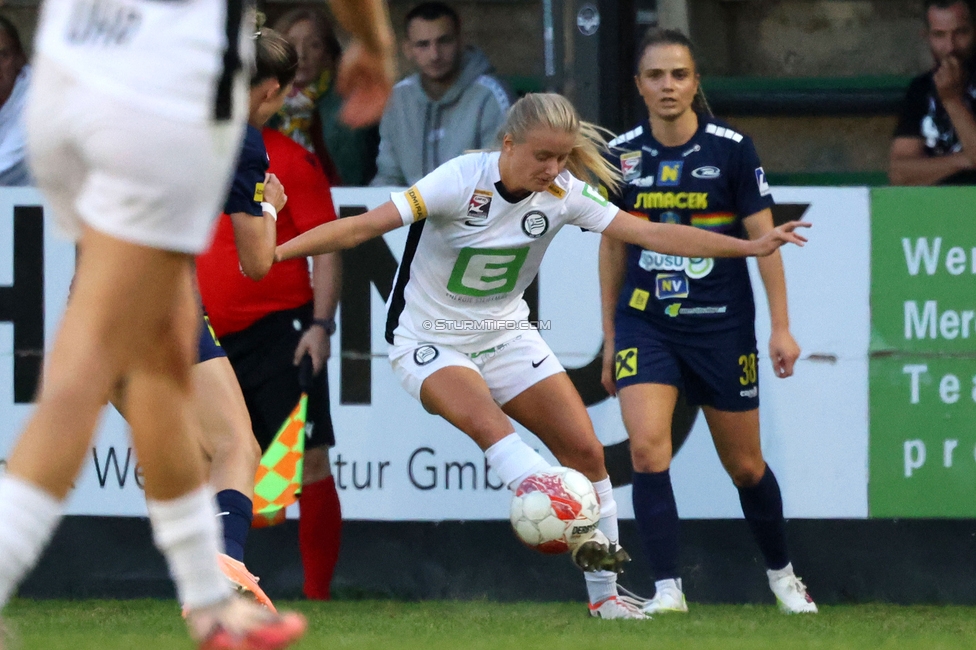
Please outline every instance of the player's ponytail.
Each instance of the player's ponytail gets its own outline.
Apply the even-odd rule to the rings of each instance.
[[[276,79],[282,89],[289,85],[295,78],[298,66],[298,55],[294,46],[279,33],[272,29],[261,26],[255,34],[255,71],[250,82],[252,88],[269,79]]]
[[[502,136],[510,135],[515,142],[524,142],[529,132],[535,128],[542,127],[574,134],[576,140],[565,167],[580,180],[598,182],[613,191],[619,187],[621,180],[621,172],[602,155],[608,150],[606,141],[602,134],[604,130],[593,124],[581,120],[571,102],[563,96],[553,93],[529,93],[517,101],[509,111],[505,125],[500,132]]]
[[[660,45],[677,45],[685,47],[688,51],[694,65],[696,74],[698,67],[695,48],[690,38],[679,30],[652,28],[644,35],[637,49],[638,54],[635,63],[635,74],[640,75],[640,62],[648,49]],[[712,116],[713,113],[699,81],[695,96],[692,103],[692,107],[696,112]]]

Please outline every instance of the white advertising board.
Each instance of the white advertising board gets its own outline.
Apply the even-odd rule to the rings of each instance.
[[[867,453],[868,445],[867,356],[869,333],[869,203],[866,189],[774,188],[777,203],[809,204],[804,218],[814,223],[806,249],[784,248],[793,332],[805,352],[791,380],[775,379],[766,360],[761,370],[762,434],[765,453],[782,486],[787,517],[856,518],[867,517]],[[368,399],[355,404],[341,404],[343,374],[338,353],[343,351],[336,336],[329,368],[337,446],[331,454],[346,519],[382,520],[506,519],[509,496],[492,473],[486,474],[483,457],[476,445],[447,423],[426,413],[398,384],[386,360],[384,300],[376,286],[369,287],[370,319],[355,326],[370,328]],[[554,241],[539,273],[538,318],[551,326],[543,334],[567,369],[586,365],[599,353],[601,342],[597,264],[598,235],[566,227]],[[130,449],[125,423],[112,409],[107,409],[69,505],[70,514],[137,516],[146,514],[136,460]],[[29,189],[0,189],[0,458],[6,457],[32,406],[15,400],[15,358],[26,351],[15,348],[12,295],[16,251],[29,250],[13,227],[15,206],[43,206],[39,194]],[[701,416],[672,464],[672,473],[680,515],[686,518],[732,518],[741,516],[737,495],[716,454]],[[55,237],[49,215],[45,214],[43,273],[43,328],[49,346],[65,303],[74,263],[73,245]],[[626,440],[616,400],[608,399],[588,407],[599,437],[606,446]],[[344,188],[333,191],[337,208],[374,207],[389,198],[388,190]],[[760,353],[768,340],[768,314],[759,276],[755,273]],[[391,255],[399,260],[406,237],[406,228],[384,237]],[[632,516],[629,486],[616,490],[623,517]],[[538,440],[520,429],[530,443],[539,446]]]

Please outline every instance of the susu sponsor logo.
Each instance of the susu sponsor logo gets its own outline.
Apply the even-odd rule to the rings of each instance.
[[[646,271],[663,271],[682,272],[692,279],[699,279],[708,275],[714,267],[714,260],[710,258],[688,258],[677,256],[662,255],[653,251],[643,250],[639,259],[639,266]]]

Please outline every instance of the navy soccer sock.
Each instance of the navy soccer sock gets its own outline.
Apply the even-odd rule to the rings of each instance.
[[[679,519],[672,487],[669,470],[657,473],[648,473],[634,472],[632,496],[637,528],[656,580],[674,579],[678,577],[678,556],[679,552],[678,533]]]
[[[780,488],[773,472],[767,465],[765,472],[761,480],[752,487],[738,488],[743,513],[764,558],[767,568],[777,570],[784,568],[789,562],[786,539],[782,500]]]
[[[244,557],[244,550],[253,518],[252,501],[239,491],[228,489],[219,492],[216,496],[218,507],[218,518],[222,522],[225,550],[227,555],[243,563]]]

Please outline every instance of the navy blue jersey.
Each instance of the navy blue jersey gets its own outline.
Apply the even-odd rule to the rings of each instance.
[[[685,224],[736,237],[746,238],[742,219],[773,205],[766,179],[751,139],[735,131],[719,120],[699,114],[699,128],[692,138],[681,147],[664,147],[653,137],[647,121],[611,142],[611,160],[623,172],[623,184],[619,192],[610,198],[620,209],[655,222]],[[666,329],[686,333],[717,331],[732,328],[754,320],[755,310],[751,285],[745,259],[684,258],[663,255],[628,244],[626,276],[617,309],[642,314],[649,322]]]
[[[234,176],[223,211],[226,214],[244,213],[256,216],[263,216],[263,210],[261,206],[264,196],[264,181],[269,165],[269,159],[260,130],[248,123],[245,137],[236,168]]]

